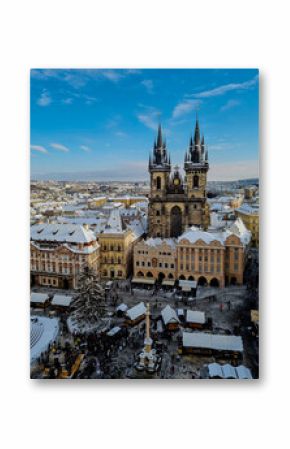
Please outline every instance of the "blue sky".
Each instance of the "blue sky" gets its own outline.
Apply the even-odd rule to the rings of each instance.
[[[96,69],[32,69],[31,74],[31,177],[40,179],[143,180],[148,179],[147,165],[149,152],[152,148],[159,120],[162,125],[173,164],[182,165],[189,138],[194,128],[197,110],[201,129],[208,147],[210,168],[209,180],[230,180],[258,176],[258,70],[254,69]]]

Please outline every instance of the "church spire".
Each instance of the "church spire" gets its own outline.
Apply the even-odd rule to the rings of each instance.
[[[195,145],[200,145],[200,132],[198,118],[197,116],[196,121],[194,137],[194,141]]]
[[[155,169],[155,168],[159,170],[161,169],[163,170],[170,171],[170,157],[168,151],[167,153],[166,145],[166,141],[164,137],[163,139],[161,125],[159,124],[157,133],[157,137],[154,141],[153,148],[153,156],[149,162],[149,170]]]
[[[162,134],[161,125],[160,123],[158,127],[157,142],[157,148],[161,148],[162,146]]]

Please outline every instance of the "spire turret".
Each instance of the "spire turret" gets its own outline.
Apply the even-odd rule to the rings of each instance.
[[[153,156],[151,159],[151,163],[149,160],[149,169],[151,170],[155,168],[159,170],[163,170],[170,171],[170,158],[166,148],[166,141],[162,136],[162,129],[160,124],[159,123],[157,135],[157,139],[155,141],[154,139],[153,150]]]

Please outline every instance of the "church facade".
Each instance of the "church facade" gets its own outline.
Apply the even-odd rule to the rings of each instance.
[[[208,228],[210,221],[209,206],[207,202],[206,192],[207,174],[209,168],[208,159],[208,152],[205,147],[204,137],[201,138],[198,120],[196,120],[194,135],[190,140],[189,147],[185,154],[184,163],[185,178],[183,179],[177,166],[172,171],[170,157],[166,147],[166,143],[162,135],[161,125],[159,125],[157,137],[156,141],[154,142],[153,153],[149,158],[150,187],[149,206],[149,236],[165,238],[172,237],[178,237],[189,227],[194,225],[204,230]]]

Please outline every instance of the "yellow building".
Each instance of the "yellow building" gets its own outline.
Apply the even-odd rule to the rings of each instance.
[[[138,283],[151,284],[155,283],[155,280],[163,281],[173,281],[177,278],[176,243],[174,239],[149,238],[151,239],[139,241],[134,248],[134,275],[133,282]]]
[[[170,239],[152,238],[139,242],[134,249],[134,282],[145,283],[154,283],[158,281],[165,285],[173,285],[175,280],[188,280],[197,281],[198,285],[208,285],[218,287],[223,287],[229,284],[242,284],[246,250],[251,238],[250,232],[246,230],[241,220],[237,220],[232,226],[223,232],[215,233],[202,231],[195,227],[188,228],[178,239]]]
[[[111,212],[109,219],[105,228],[102,232],[98,234],[98,241],[100,245],[101,255],[101,259],[100,263],[101,267],[101,279],[126,279],[132,271],[133,245],[136,243],[143,233],[143,231],[129,226],[125,227],[121,219],[119,208],[114,208]]]
[[[98,197],[92,198],[88,200],[88,207],[89,209],[93,209],[98,208],[104,205],[107,201],[107,197],[103,196],[104,197]]]
[[[30,259],[31,267],[31,285],[46,286],[57,288],[74,289],[78,287],[78,278],[80,273],[87,267],[94,269],[97,274],[99,273],[99,245],[93,232],[89,230],[87,226],[62,224],[39,224],[31,226],[31,243],[30,247],[31,255]]]
[[[235,211],[237,217],[240,217],[244,223],[247,229],[251,232],[252,236],[252,246],[258,248],[259,246],[259,209],[258,207],[253,205],[243,204],[240,208]]]
[[[127,208],[131,207],[130,206],[140,202],[147,202],[147,197],[145,196],[132,196],[126,195],[128,196],[113,197],[109,198],[109,201],[115,203],[120,203],[122,204]]]

